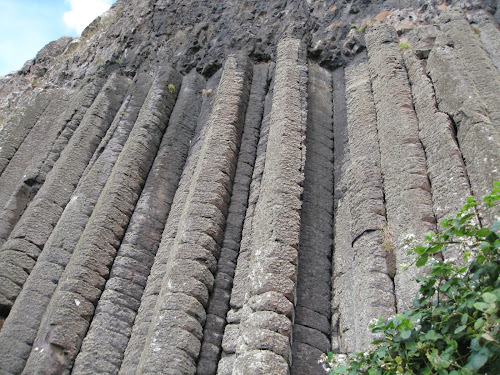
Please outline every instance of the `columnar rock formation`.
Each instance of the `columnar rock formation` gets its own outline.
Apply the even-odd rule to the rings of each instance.
[[[64,38],[49,45],[19,71],[0,80],[0,332],[0,374],[321,374],[318,358],[325,351],[348,353],[365,350],[374,338],[367,328],[371,319],[391,315],[410,307],[418,287],[415,268],[401,269],[412,260],[401,242],[410,233],[420,240],[426,232],[438,230],[440,220],[459,209],[470,194],[480,198],[500,176],[500,32],[494,14],[500,15],[496,2],[455,1],[450,6],[434,1],[186,1],[180,0],[132,1],[118,0],[109,12],[93,22],[79,39]],[[498,213],[479,204],[476,219],[482,225],[498,220]],[[443,256],[459,257],[458,247]]]

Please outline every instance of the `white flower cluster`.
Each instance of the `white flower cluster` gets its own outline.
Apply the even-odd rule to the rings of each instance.
[[[348,363],[348,356],[345,354],[335,354],[331,360],[329,360],[327,354],[323,353],[318,361],[318,363],[322,365],[323,369],[328,373],[334,369],[340,366],[349,364]]]
[[[415,234],[410,233],[402,237],[400,243],[404,251],[407,252],[411,250],[415,247],[416,247],[417,243]]]

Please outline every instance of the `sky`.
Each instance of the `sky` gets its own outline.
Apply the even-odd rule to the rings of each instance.
[[[26,61],[35,57],[38,51],[50,42],[64,36],[77,37],[90,22],[108,9],[117,0],[0,0],[0,76],[5,75],[22,67]]]

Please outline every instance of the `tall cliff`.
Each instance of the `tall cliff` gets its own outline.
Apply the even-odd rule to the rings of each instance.
[[[373,339],[367,327],[371,319],[408,309],[418,288],[413,267],[401,273],[401,265],[412,262],[401,241],[410,233],[421,239],[426,232],[438,230],[438,221],[459,209],[468,195],[483,196],[500,177],[500,5],[494,1],[376,0],[254,0],[118,0],[108,12],[94,21],[78,39],[62,38],[48,45],[20,70],[0,80],[0,374],[277,374],[322,374],[317,361],[322,351],[347,352],[363,351]],[[479,205],[479,223],[490,224],[498,213]]]

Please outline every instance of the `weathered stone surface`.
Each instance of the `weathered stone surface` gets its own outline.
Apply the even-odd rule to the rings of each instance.
[[[117,0],[107,13],[97,18],[78,38],[63,38],[48,45],[20,70],[0,79],[0,374],[135,374],[154,373],[184,375],[323,374],[318,358],[327,350],[345,353],[365,351],[374,337],[366,328],[370,319],[408,308],[419,286],[412,282],[415,270],[399,273],[399,266],[410,261],[400,239],[411,232],[420,241],[424,232],[436,230],[435,222],[455,212],[471,193],[477,198],[489,192],[493,181],[500,179],[498,26],[493,17],[498,2],[405,0],[247,1],[157,0],[133,2]],[[478,205],[478,219],[483,226],[497,220],[498,212]],[[458,247],[443,257],[459,256]]]
[[[112,124],[98,150],[99,156],[84,175],[46,243],[42,252],[17,302],[8,317],[8,321],[0,335],[15,340],[19,332],[28,329],[33,332],[28,342],[33,343],[43,315],[60,278],[86,225],[103,188],[135,122],[151,82],[149,75],[141,75],[132,85],[118,115]],[[31,309],[36,308],[37,314],[30,325],[26,325],[25,316],[29,314],[27,308]],[[33,301],[32,296],[38,294],[44,297]],[[1,350],[12,353],[9,348],[0,345]],[[29,353],[17,353],[21,358],[26,358]]]
[[[304,172],[304,186],[298,259],[297,282],[312,286],[308,290],[318,295],[322,295],[329,300],[331,291],[331,271],[330,267],[310,269],[310,265],[316,262],[331,264],[331,254],[333,243],[333,113],[332,78],[330,73],[314,64],[309,64],[308,103],[306,137],[306,160]],[[294,334],[301,329],[312,329],[319,337],[326,339],[326,348],[330,348],[330,322],[331,314],[330,310],[318,312],[308,303],[308,299],[302,296],[304,289],[297,289],[297,303],[295,311],[295,319],[292,355],[292,363],[299,363],[306,362],[311,366],[318,361],[313,357],[301,357],[302,352],[294,349],[297,344],[306,342],[304,336]],[[318,326],[311,324],[306,328],[303,324],[309,322],[311,315],[306,307],[311,308],[310,312],[318,315],[316,320],[323,323],[321,332],[317,332]]]
[[[126,92],[128,79],[115,74],[108,82],[87,112],[77,130],[64,150],[63,154],[47,177],[47,182],[43,185],[35,198],[21,218],[2,247],[0,253],[0,263],[5,269],[4,275],[9,275],[8,269],[11,262],[2,260],[3,251],[9,249],[19,251],[11,245],[13,240],[19,240],[36,245],[40,250],[32,256],[36,260],[40,252],[58,220],[73,191],[85,169],[97,146],[100,138],[104,136],[116,113]],[[19,293],[10,291],[8,285],[0,283],[0,295],[11,294],[6,299],[2,298],[1,305],[10,308]],[[23,278],[18,278],[12,281],[21,286],[24,282]],[[31,272],[31,268],[25,269],[27,276]]]
[[[307,113],[307,94],[304,89],[307,78],[307,70],[303,47],[300,41],[295,39],[284,39],[279,45],[269,133],[266,162],[263,174],[261,190],[256,207],[253,228],[252,255],[249,280],[251,284],[250,295],[257,295],[271,291],[275,291],[294,302],[295,298],[295,289],[294,276],[296,272],[296,257],[292,253],[297,251],[299,244],[300,216],[302,185],[305,156],[305,146],[304,142]],[[270,371],[277,373],[288,373],[288,368],[282,367],[282,360],[289,362],[291,358],[291,341],[279,333],[269,337],[269,343],[263,346],[255,337],[266,334],[266,330],[248,322],[241,331],[244,343],[237,351],[234,372],[240,374],[247,365],[247,358],[252,358],[256,361],[253,365],[258,373],[269,366],[280,366]],[[266,355],[281,356],[280,361],[273,364],[267,362]]]
[[[441,35],[436,42],[436,47],[432,50],[427,63],[427,70],[433,82],[439,109],[447,114],[453,119],[456,129],[458,144],[465,163],[472,192],[476,197],[487,194],[491,189],[492,183],[500,178],[500,172],[498,168],[500,155],[498,151],[500,146],[500,134],[497,125],[491,119],[486,100],[482,96],[476,83],[472,81],[455,48],[449,45],[447,36]],[[481,221],[485,223],[493,223],[495,214],[479,201],[479,212]],[[462,22],[457,21],[462,29]],[[498,73],[495,68],[491,67],[487,70],[493,69]],[[490,97],[491,102],[496,98]],[[469,50],[468,55],[474,52]]]
[[[401,264],[411,264],[411,259],[407,254],[401,243],[404,236],[412,234],[421,239],[426,232],[435,230],[435,220],[432,205],[425,155],[418,133],[418,122],[413,107],[410,85],[399,47],[395,29],[391,25],[381,24],[367,28],[365,36],[368,49],[369,65],[377,118],[377,126],[381,157],[381,169],[383,177],[387,215],[387,227],[383,230],[392,237],[388,244],[393,249],[396,261],[395,291],[398,312],[411,307],[414,296],[418,291],[418,285],[414,278],[416,271],[415,267],[403,272],[399,271]]]
[[[44,363],[46,358],[52,357],[55,350],[63,351],[64,355],[58,360],[58,364],[51,369],[52,373],[67,373],[71,369],[88,327],[90,318],[93,314],[93,306],[98,301],[117,250],[129,221],[134,206],[138,199],[153,160],[151,153],[155,155],[175,101],[175,95],[168,90],[169,81],[179,86],[180,76],[170,68],[160,70],[139,114],[138,118],[106,184],[86,227],[63,274],[62,279],[52,297],[40,327],[34,346],[46,348],[46,352],[32,352],[26,366],[25,371],[37,372],[41,370],[40,364]],[[91,305],[90,312],[81,308],[87,304]],[[89,288],[89,293],[81,293],[85,288]]]
[[[380,160],[379,142],[377,134],[377,117],[367,61],[362,61],[345,68],[346,84],[346,93],[350,165],[347,171],[350,212],[352,259],[351,279],[354,290],[358,291],[352,301],[345,304],[350,307],[345,311],[341,305],[339,311],[340,315],[355,313],[355,323],[349,327],[351,336],[344,341],[356,343],[350,350],[361,351],[369,345],[374,339],[367,328],[371,319],[395,314],[395,307],[393,278],[394,271],[390,266],[393,256],[392,249],[383,248],[383,231],[387,226]],[[354,311],[348,310],[354,305]]]
[[[433,207],[437,223],[460,210],[467,199],[472,194],[464,161],[458,145],[453,124],[449,116],[437,109],[434,89],[430,79],[425,72],[423,64],[412,51],[407,51],[404,55],[404,59],[408,72],[409,79],[412,86],[412,93],[415,109],[419,123],[419,135],[426,154],[427,167],[431,188]],[[447,249],[443,254],[444,258],[457,259],[462,255],[457,247]]]
[[[208,311],[225,320],[226,315],[229,308],[229,301],[232,284],[232,276],[236,266],[232,252],[239,252],[239,246],[247,205],[253,168],[257,151],[257,145],[263,116],[265,99],[269,83],[269,64],[254,66],[252,83],[241,144],[232,192],[231,203],[228,209],[227,223],[219,263],[222,266],[226,264],[233,267],[233,272],[224,272],[220,269],[216,272],[214,289],[210,298]],[[217,363],[219,359],[219,350],[212,354],[212,345],[209,351],[204,349],[205,342],[210,337],[209,332],[222,336],[224,332],[224,324],[221,325],[214,327],[206,325],[200,355],[201,359],[198,364],[197,374],[215,374],[217,369]],[[222,263],[221,259],[228,259],[227,263]],[[208,366],[209,361],[213,364]],[[217,348],[221,347],[219,342]]]
[[[484,22],[479,25],[480,41],[481,39],[482,44],[488,53],[492,62],[500,72],[500,32],[493,22]]]
[[[96,313],[75,363],[73,373],[99,372],[107,367],[100,365],[100,369],[95,367],[96,359],[104,361],[111,355],[116,358],[117,365],[110,366],[105,372],[118,373],[139,305],[146,282],[172,202],[188,152],[190,142],[193,136],[201,104],[198,100],[205,82],[202,77],[195,73],[185,77],[179,91],[178,100],[172,112],[168,126],[137,205],[133,214],[110,273],[110,278],[97,307]],[[106,327],[123,307],[116,294],[128,294],[130,290],[138,290],[134,296],[135,306],[131,306],[133,319],[125,321],[120,333],[120,342],[112,346],[108,343]],[[121,280],[119,289],[113,286],[115,277]],[[95,347],[102,347],[102,350],[96,352]],[[193,102],[199,105],[193,107]],[[150,247],[145,245],[151,243]]]
[[[226,62],[209,122],[206,137],[201,147],[199,160],[193,175],[187,199],[176,236],[169,253],[170,261],[162,282],[160,294],[156,303],[154,315],[138,368],[139,373],[158,373],[168,364],[167,359],[179,353],[187,353],[191,359],[190,363],[194,365],[201,346],[201,336],[189,346],[184,346],[183,339],[188,331],[182,327],[182,321],[177,318],[176,313],[184,311],[184,306],[167,304],[168,296],[174,293],[181,293],[194,296],[206,307],[208,300],[208,293],[212,288],[214,279],[209,267],[203,262],[198,262],[199,257],[194,253],[192,259],[181,258],[183,242],[189,246],[195,246],[197,233],[210,233],[220,247],[220,242],[215,239],[216,234],[209,228],[213,226],[224,227],[227,204],[235,171],[236,152],[240,144],[247,99],[249,92],[249,68],[247,60],[240,60],[232,55]],[[201,209],[207,204],[218,209],[222,215],[208,216],[206,221],[197,214],[197,209]],[[229,191],[220,187],[225,185],[229,187]],[[161,351],[164,355],[158,355]]]
[[[141,304],[136,317],[130,338],[125,351],[122,365],[119,374],[135,374],[147,337],[150,324],[153,318],[154,308],[161,289],[161,285],[169,259],[170,247],[177,233],[184,206],[187,200],[193,174],[199,159],[200,153],[208,128],[207,124],[217,92],[217,88],[220,80],[220,74],[215,74],[207,83],[204,95],[202,90],[202,103],[200,113],[188,157],[172,203],[171,209],[162,234],[161,246],[158,247],[157,253],[141,300]],[[194,297],[184,296],[189,300],[196,301],[203,314],[198,313],[199,319],[204,318],[205,309]],[[210,96],[205,93],[210,90]],[[180,304],[186,306],[185,302]]]

